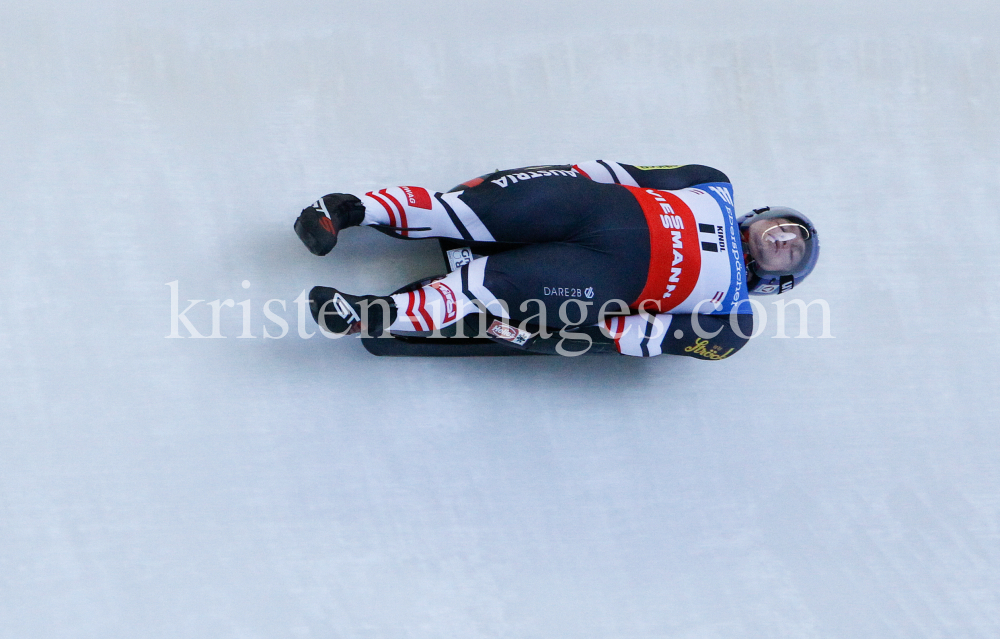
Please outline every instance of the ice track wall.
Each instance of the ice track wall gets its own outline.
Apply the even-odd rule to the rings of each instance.
[[[707,5],[702,9],[641,1],[616,12],[606,3],[333,4],[100,2],[36,4],[0,8],[0,637],[632,637],[721,638],[996,637],[1000,631],[1000,438],[996,405],[1000,54],[993,4],[940,7],[896,3]],[[316,283],[381,293],[440,269],[435,248],[352,229],[328,259],[313,258],[290,229],[297,211],[324,193],[411,183],[441,189],[496,167],[597,158],[645,164],[703,163],[722,168],[735,182],[738,209],[780,203],[807,211],[823,232],[823,261],[797,297],[830,303],[832,339],[776,339],[775,312],[763,333],[731,361],[515,358],[511,361],[401,361],[372,358],[354,341],[298,338],[295,297]],[[206,300],[188,314],[196,329],[212,333],[211,301],[220,299],[219,339],[169,339],[171,281],[181,300]],[[282,340],[262,309],[270,299],[290,330]],[[815,306],[806,322],[812,336],[822,333]],[[246,299],[253,339],[241,339]],[[798,335],[798,313],[791,309],[788,335]]]

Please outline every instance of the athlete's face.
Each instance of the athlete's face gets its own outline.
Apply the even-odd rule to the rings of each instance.
[[[803,227],[784,218],[760,219],[750,225],[748,232],[750,253],[761,269],[776,272],[790,272],[798,266],[805,254],[805,233]]]

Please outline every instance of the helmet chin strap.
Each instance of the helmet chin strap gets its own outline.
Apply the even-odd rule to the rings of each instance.
[[[743,249],[743,254],[744,266],[747,268],[748,272],[753,272],[756,263],[756,259],[750,250],[749,235],[747,229],[741,229],[740,231]]]

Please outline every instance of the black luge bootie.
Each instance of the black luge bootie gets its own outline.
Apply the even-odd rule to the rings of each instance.
[[[320,327],[330,333],[342,335],[352,335],[364,331],[364,336],[380,337],[396,318],[396,308],[391,298],[371,295],[359,296],[342,293],[333,288],[318,286],[311,290],[309,298],[312,316]]]
[[[320,256],[328,254],[336,245],[339,232],[345,228],[358,225],[364,220],[365,207],[356,196],[348,194],[329,194],[303,210],[293,226],[296,234],[313,254]]]

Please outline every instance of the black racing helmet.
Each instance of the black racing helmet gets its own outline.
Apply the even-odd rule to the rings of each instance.
[[[744,256],[748,272],[748,293],[755,295],[782,294],[796,286],[812,272],[818,260],[819,254],[819,240],[814,225],[806,216],[794,209],[786,207],[766,207],[752,211],[738,218],[744,249]],[[805,245],[805,249],[801,258],[792,267],[785,271],[774,271],[763,269],[749,252],[749,226],[762,219],[784,219],[800,229]]]

